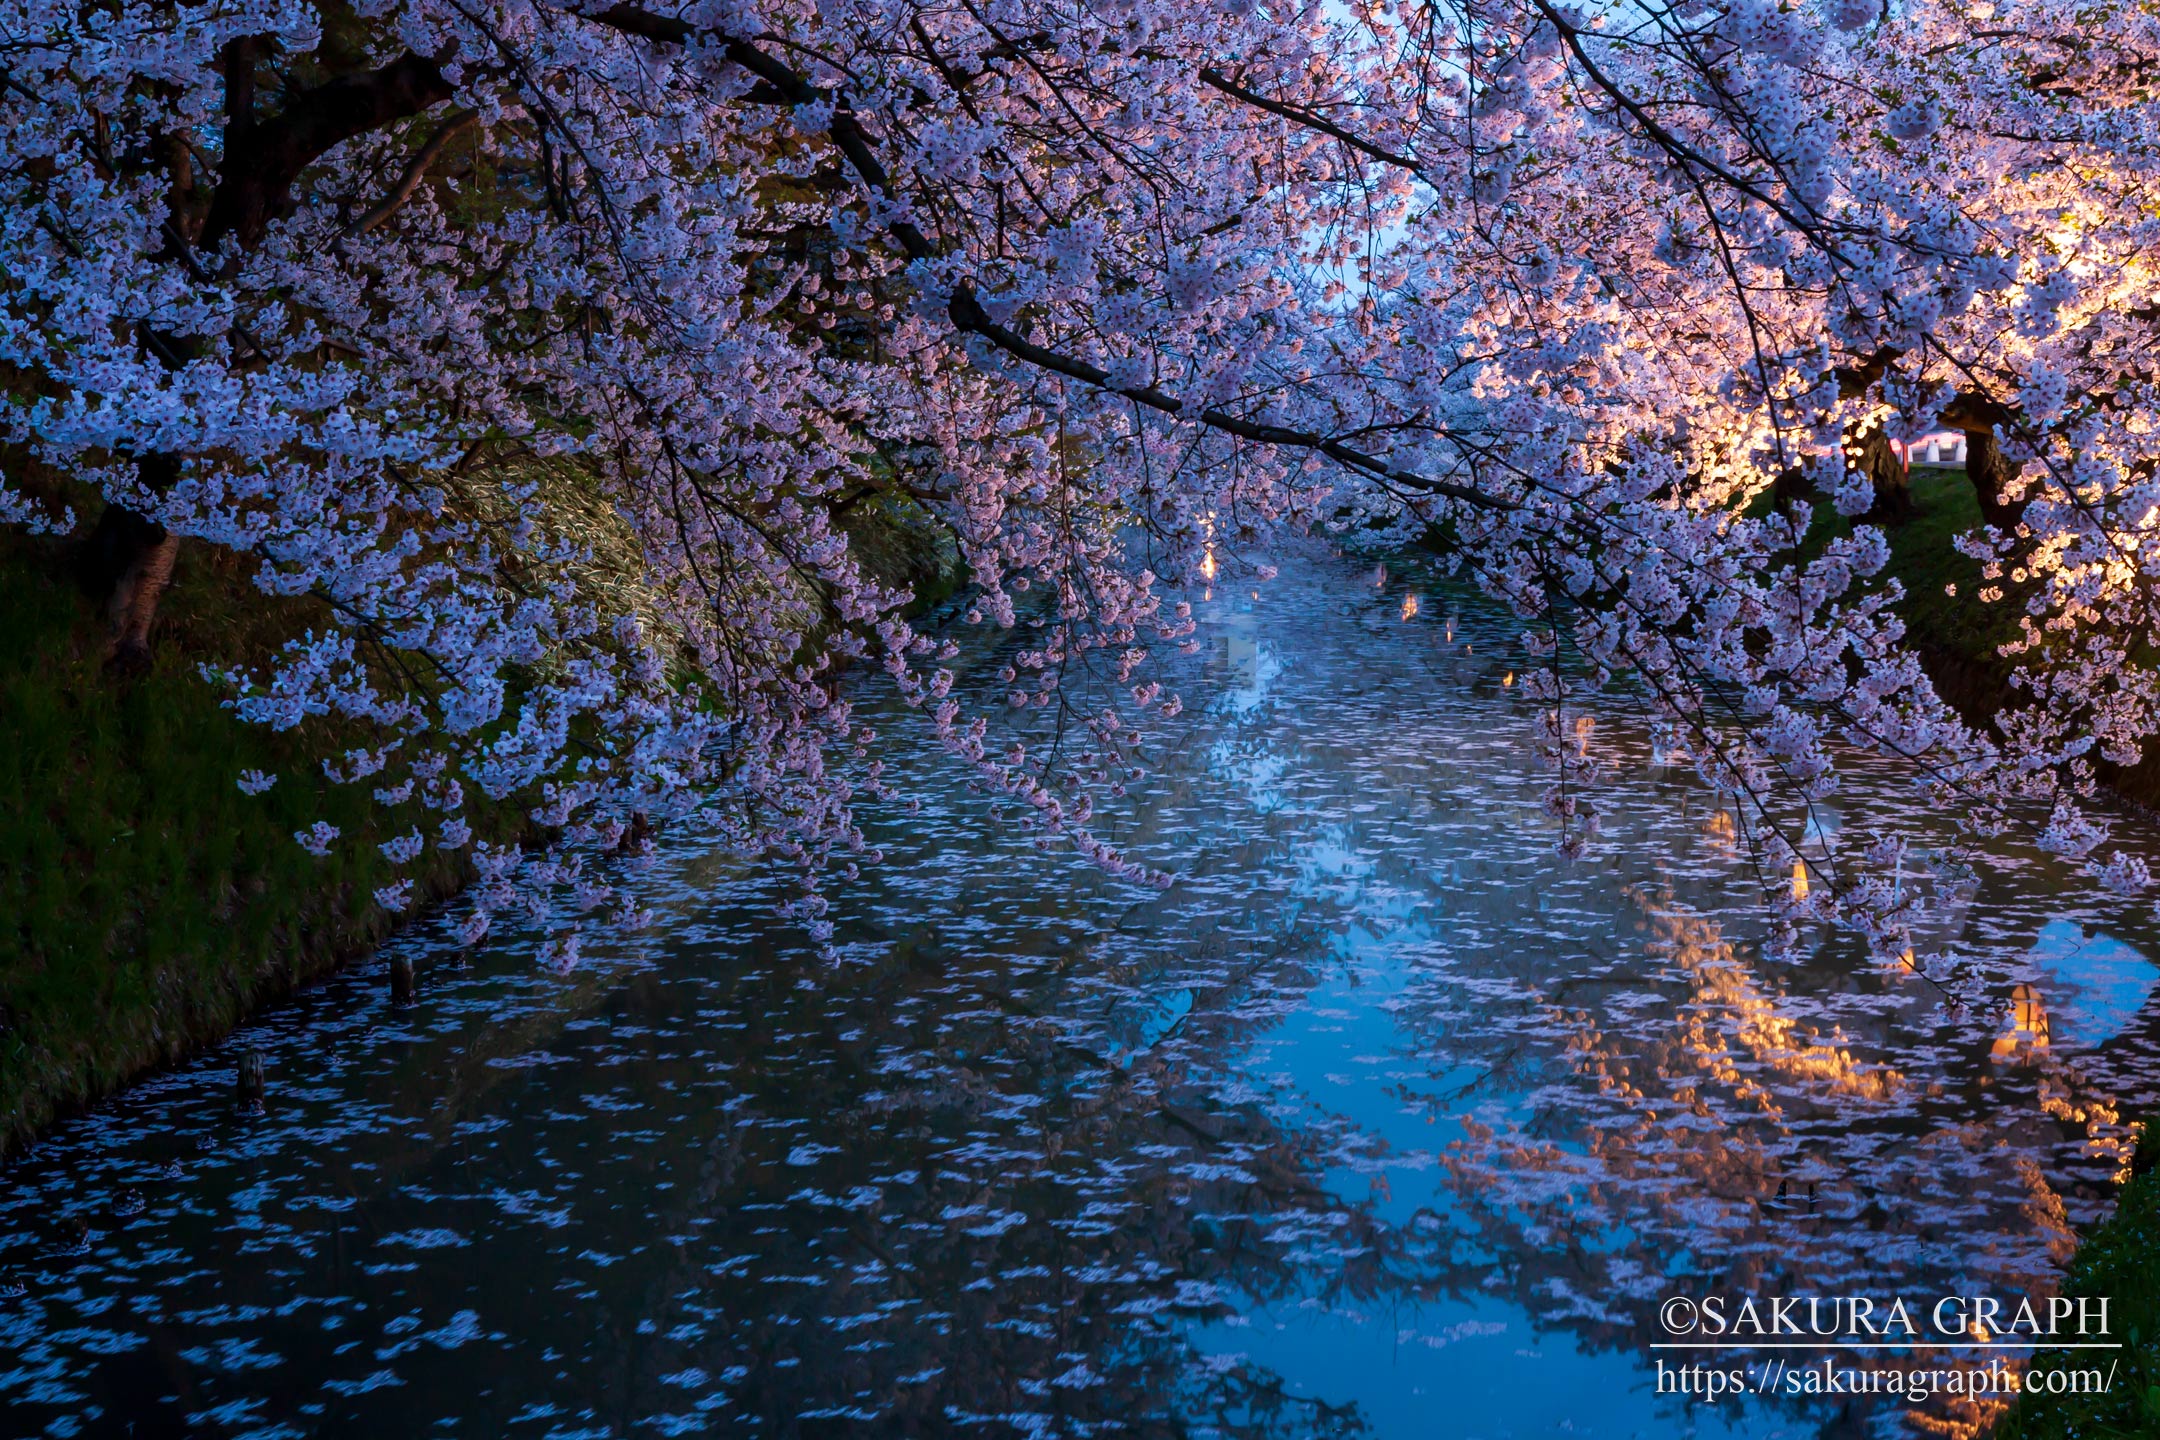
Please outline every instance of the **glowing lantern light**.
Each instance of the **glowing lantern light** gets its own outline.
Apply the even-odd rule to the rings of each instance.
[[[2047,1047],[2050,1041],[2050,1024],[2038,988],[2026,982],[2013,987],[2007,1018],[2008,1030],[1993,1043],[1990,1058],[2000,1061],[2012,1059],[2020,1054]]]

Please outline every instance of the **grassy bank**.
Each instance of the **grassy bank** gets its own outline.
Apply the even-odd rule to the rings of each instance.
[[[1980,524],[1980,512],[1969,481],[1962,470],[1915,468],[1910,477],[1917,514],[1888,530],[1893,558],[1888,572],[1900,580],[1908,593],[1899,608],[1910,636],[1941,696],[1974,723],[1984,723],[2016,694],[2008,685],[2013,666],[1997,652],[1999,646],[2018,637],[2019,596],[2016,585],[1998,581],[2008,593],[2002,602],[1984,605],[1977,597],[1985,581],[1979,563],[1955,550],[1954,538]],[[2152,754],[2130,769],[2101,765],[2103,779],[2118,797],[2146,810],[2160,809],[2160,754]],[[1832,513],[1824,505],[1818,516]]]
[[[2142,1169],[2123,1190],[2114,1216],[2084,1237],[2065,1285],[2065,1295],[2108,1299],[2111,1337],[2124,1345],[2120,1351],[2043,1351],[2035,1358],[2034,1374],[2112,1369],[2112,1384],[2106,1394],[2023,1394],[1995,1433],[1995,1440],[2125,1440],[2160,1435],[2160,1169],[2152,1168],[2160,1150],[2149,1129],[2139,1158]]]
[[[0,983],[0,1151],[19,1144],[54,1115],[219,1038],[253,1009],[377,943],[397,920],[368,897],[392,876],[376,844],[415,822],[418,806],[377,807],[364,789],[328,785],[316,760],[328,746],[317,721],[281,736],[235,721],[195,670],[203,660],[266,653],[310,618],[304,602],[274,602],[255,590],[238,563],[184,546],[148,673],[125,681],[105,674],[106,623],[75,583],[64,545],[11,539],[0,553],[0,731]],[[339,826],[346,838],[323,860],[305,853],[291,837],[318,818]],[[420,887],[439,896],[460,880],[458,861],[430,851]],[[269,793],[249,797],[234,782],[249,767],[282,777]]]
[[[2140,1150],[2140,1173],[2122,1190],[2114,1215],[2084,1236],[2064,1286],[2067,1296],[2108,1298],[2113,1337],[2126,1346],[2120,1351],[2044,1352],[2035,1360],[2035,1372],[2085,1371],[2119,1365],[2106,1395],[2034,1394],[2022,1397],[1995,1432],[1996,1440],[2088,1440],[2160,1436],[2160,1168],[2160,1139],[2148,1138]],[[1980,604],[1976,594],[1983,582],[1979,564],[1954,550],[1953,537],[1979,523],[1978,505],[1963,471],[1916,469],[1911,476],[1917,515],[1891,531],[1893,573],[1908,590],[1900,611],[1940,693],[1973,720],[1984,720],[2003,703],[2010,666],[1995,649],[2017,633],[2012,606]],[[2109,773],[2108,782],[2124,799],[2149,808],[2160,804],[2160,764],[2150,757],[2134,769]]]
[[[204,661],[264,660],[286,639],[326,620],[310,600],[272,600],[251,584],[251,562],[199,545],[185,546],[160,615],[149,673],[122,680],[104,671],[109,629],[97,605],[75,583],[69,544],[0,536],[0,753],[0,1155],[22,1143],[52,1118],[219,1039],[255,1009],[376,946],[401,919],[373,904],[372,890],[394,878],[377,845],[421,819],[419,804],[381,807],[367,786],[335,787],[321,777],[320,757],[372,738],[330,731],[320,719],[281,735],[235,721],[197,671]],[[847,517],[862,560],[885,582],[915,588],[918,612],[952,594],[963,575],[954,543],[910,501],[874,497]],[[465,877],[461,859],[429,850],[415,876],[420,903],[449,894]],[[320,818],[344,834],[328,858],[315,859],[292,836]],[[502,839],[521,828],[516,813],[477,817],[476,829]],[[281,777],[267,794],[247,796],[235,782],[249,768]]]
[[[1892,550],[1890,573],[1902,582],[1907,593],[1899,611],[1944,697],[1977,719],[1999,706],[2011,667],[1995,648],[2019,634],[2010,605],[1985,605],[1976,597],[1986,583],[1979,563],[1955,550],[1955,538],[1981,523],[1978,504],[1966,475],[1960,470],[1916,468],[1910,474],[1916,514],[1887,530]]]

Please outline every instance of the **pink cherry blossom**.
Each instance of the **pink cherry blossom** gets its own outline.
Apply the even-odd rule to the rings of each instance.
[[[2137,15],[2031,0],[2008,27],[1960,4],[1701,0],[1586,9],[1537,0],[1228,7],[1168,0],[932,6],[913,0],[368,0],[331,35],[297,0],[79,6],[0,0],[9,45],[0,110],[0,352],[11,372],[0,432],[165,547],[127,613],[150,614],[176,542],[244,556],[264,593],[305,603],[311,626],[266,666],[208,666],[240,720],[286,730],[320,718],[369,741],[323,761],[329,779],[443,811],[437,843],[463,847],[471,804],[514,802],[557,841],[530,854],[476,848],[475,915],[580,883],[565,855],[692,812],[806,877],[864,848],[856,804],[890,795],[850,687],[883,684],[922,716],[909,741],[944,745],[1026,826],[1137,880],[1163,881],[1095,836],[1069,790],[1116,793],[1179,701],[1141,673],[1154,647],[1195,645],[1180,586],[1289,532],[1446,533],[1466,574],[1552,639],[1532,700],[1550,714],[1556,824],[1584,826],[1592,771],[1558,717],[1624,676],[1713,784],[1757,803],[1827,796],[1853,746],[1903,757],[1985,828],[2038,807],[2051,844],[2089,852],[2097,761],[2131,764],[2156,728],[2160,477],[2151,365],[2159,121],[2144,88],[2160,39]],[[1961,541],[2020,619],[2014,705],[1985,733],[1947,709],[1913,656],[1854,437],[1962,432],[1985,523]],[[1013,644],[1007,703],[1063,716],[1065,743],[1007,758],[898,590],[865,567],[847,517],[882,497],[949,537],[967,570],[966,641]],[[1815,907],[1893,905],[1825,850]],[[1851,532],[1813,551],[1791,482],[1826,498]],[[58,502],[0,485],[0,524],[67,525]]]

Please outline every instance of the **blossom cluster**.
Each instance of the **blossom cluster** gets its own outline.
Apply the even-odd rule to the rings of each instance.
[[[533,853],[477,849],[476,918],[538,891],[604,903],[573,857],[656,818],[705,809],[740,843],[817,872],[868,855],[854,807],[888,788],[844,678],[889,683],[1023,824],[1138,880],[1161,880],[1089,831],[1095,798],[1130,780],[1140,739],[1180,703],[1142,675],[1151,647],[1190,644],[1191,618],[1167,590],[1287,529],[1392,525],[1446,535],[1475,577],[1547,636],[1545,745],[1564,772],[1549,806],[1565,828],[1591,817],[1558,715],[1580,688],[1629,675],[1713,782],[1743,796],[1827,796],[1846,745],[1903,756],[1986,826],[2033,802],[2052,815],[2042,841],[2082,857],[2103,838],[2082,813],[2104,762],[2131,764],[2156,726],[2160,485],[2152,389],[2155,118],[2144,88],[2160,39],[2139,14],[2072,0],[1980,4],[1659,0],[1587,9],[1550,0],[1209,5],[1183,0],[622,0],[366,0],[330,15],[300,0],[156,0],[104,8],[0,0],[8,36],[0,138],[0,432],[88,496],[252,561],[260,587],[316,618],[271,664],[211,667],[243,720],[340,736],[325,772],[432,817],[381,847],[393,864],[471,846],[476,804],[516,804],[552,842]],[[1847,451],[1861,430],[1967,433],[1984,522],[1962,541],[2022,620],[2015,704],[1985,733],[1941,703],[1903,633],[1872,481]],[[871,572],[850,527],[884,505],[952,537],[970,585],[962,636],[1018,628],[1007,705],[1059,711],[1070,743],[1005,746],[951,694],[958,643],[910,623],[906,588]],[[1854,877],[1826,892],[1895,941],[1880,887]],[[0,485],[0,522],[64,524],[29,496]],[[1809,489],[1841,516],[1835,539],[1810,540]]]

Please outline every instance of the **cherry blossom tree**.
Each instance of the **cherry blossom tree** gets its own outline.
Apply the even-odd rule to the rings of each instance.
[[[2104,838],[2079,803],[2154,730],[2154,536],[2153,17],[2073,0],[1639,4],[1587,10],[1541,0],[1461,0],[1445,5],[1074,0],[649,0],[205,0],[0,0],[0,332],[5,434],[99,509],[83,553],[112,596],[116,665],[139,664],[178,545],[245,553],[268,594],[313,597],[326,621],[265,666],[216,669],[243,720],[286,728],[318,715],[377,740],[326,758],[331,775],[440,817],[385,848],[468,847],[475,796],[522,804],[563,843],[536,857],[479,846],[474,934],[521,891],[605,903],[575,859],[648,815],[708,808],[741,843],[820,871],[866,850],[853,806],[886,785],[843,678],[879,676],[1032,825],[1119,871],[1153,879],[1090,833],[1092,805],[1133,773],[1136,739],[1178,707],[1144,671],[1150,648],[1192,643],[1190,610],[1165,592],[1212,556],[1312,526],[1432,534],[1529,624],[1565,849],[1594,832],[1590,760],[1562,741],[1581,692],[1625,676],[1717,785],[1749,797],[1771,862],[1794,864],[1799,840],[1772,798],[1827,796],[1843,745],[1904,756],[1987,827],[2038,807],[2047,844],[2083,857]],[[2017,703],[1981,734],[1942,705],[1903,635],[1866,443],[1962,429],[1985,522],[1962,542],[2024,606]],[[954,538],[971,585],[963,633],[1026,626],[1005,700],[1062,714],[1071,743],[1004,747],[950,693],[955,642],[920,634],[850,545],[846,516],[869,497],[903,500]],[[1797,855],[1826,878],[1803,903],[1899,944],[1908,904],[1890,818],[1848,854]],[[43,528],[77,523],[23,488],[0,489],[0,518]],[[1808,490],[1856,523],[1809,544]]]

